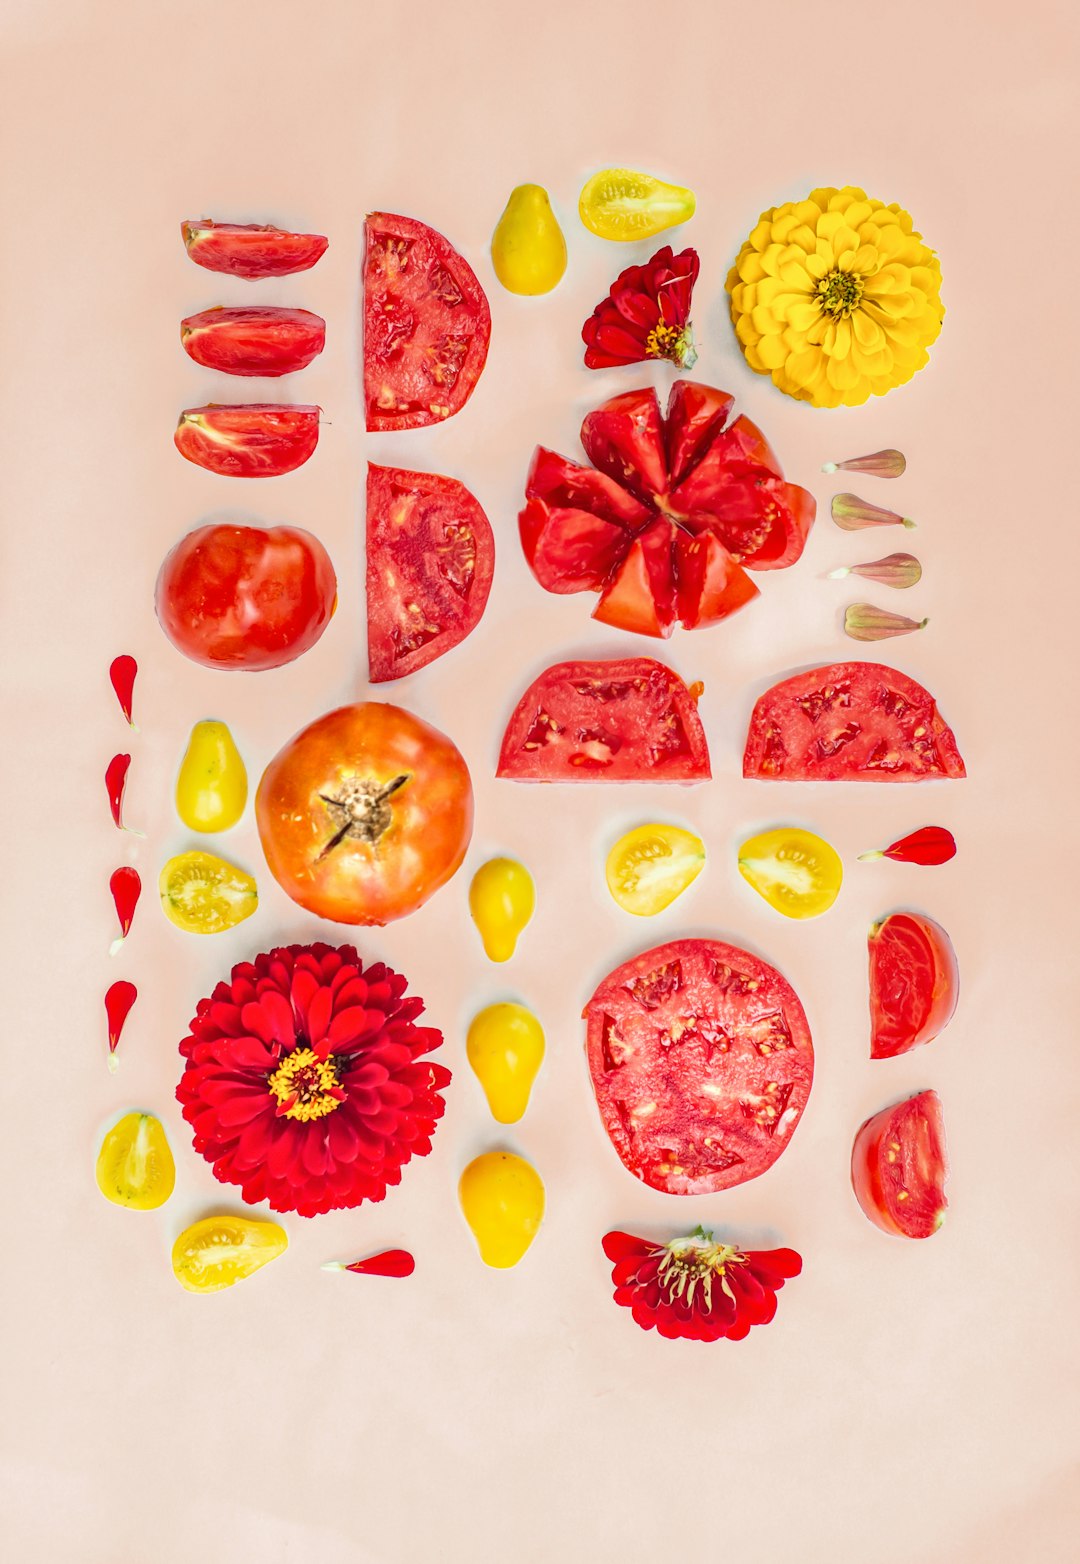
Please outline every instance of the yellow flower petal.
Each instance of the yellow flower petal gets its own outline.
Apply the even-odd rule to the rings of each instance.
[[[852,314],[851,323],[855,340],[859,347],[869,352],[877,352],[884,343],[885,337],[881,328],[864,309],[860,308]]]
[[[779,335],[771,335],[763,338],[757,346],[757,354],[762,364],[770,371],[779,368],[787,359],[789,355],[789,350],[784,340]]]
[[[810,299],[805,299],[791,305],[787,311],[787,319],[792,327],[801,332],[809,331],[821,317],[821,312],[817,303]]]

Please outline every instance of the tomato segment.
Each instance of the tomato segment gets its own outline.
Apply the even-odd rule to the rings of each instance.
[[[190,259],[207,269],[249,279],[283,276],[311,268],[327,249],[328,241],[324,236],[291,232],[269,225],[216,223],[209,219],[183,221],[181,225],[182,237]]]
[[[232,308],[218,306],[186,318],[181,323],[181,342],[188,356],[203,367],[238,376],[279,377],[305,368],[323,349],[325,341],[325,320],[306,310],[256,306]]]
[[[612,847],[606,862],[606,881],[613,899],[626,911],[638,916],[652,916],[662,911],[684,892],[700,873],[705,863],[705,847],[700,838],[688,831],[677,827],[655,823],[639,827],[622,836]]]
[[[925,1238],[933,1235],[943,1224],[948,1203],[944,1191],[948,1168],[941,1103],[935,1092],[925,1091],[872,1117],[860,1128],[854,1143],[851,1168],[852,1184],[860,1206],[869,1220],[886,1233],[911,1238]]]
[[[96,1164],[96,1179],[100,1192],[113,1203],[134,1210],[147,1211],[159,1208],[171,1197],[175,1183],[175,1165],[163,1127],[154,1115],[134,1111],[125,1115],[105,1136]]]
[[[743,878],[777,911],[791,918],[802,919],[818,916],[828,910],[836,900],[843,878],[842,860],[830,844],[815,834],[793,827],[785,827],[759,834],[745,841],[739,849],[738,867]]]
[[[173,1247],[172,1260],[174,1274],[185,1290],[197,1293],[209,1293],[221,1290],[247,1278],[285,1252],[289,1240],[283,1227],[274,1222],[227,1216],[212,1216],[192,1224],[179,1235]]]
[[[174,435],[175,447],[187,460],[219,475],[247,478],[277,476],[296,469],[309,459],[318,444],[320,409],[313,405],[255,404],[228,406],[212,404],[183,411]]]
[[[172,857],[164,866],[159,877],[159,889],[163,910],[173,924],[187,933],[206,935],[221,933],[236,926],[254,913],[258,903],[256,882],[250,875],[215,855],[200,851],[192,851]]]
[[[871,1058],[891,1058],[936,1038],[954,1014],[958,998],[959,976],[954,950],[945,929],[927,917],[900,911],[873,926],[868,939],[871,1025]]]
[[[607,168],[593,175],[583,186],[579,199],[579,214],[585,227],[601,238],[618,241],[631,241],[650,237],[693,216],[696,204],[693,192],[687,188],[668,183],[654,176],[625,168]]]

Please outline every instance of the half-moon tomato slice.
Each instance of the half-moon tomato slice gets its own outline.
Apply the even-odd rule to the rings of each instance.
[[[854,1142],[851,1171],[853,1188],[864,1214],[885,1233],[911,1238],[925,1238],[933,1235],[943,1223],[948,1203],[944,1191],[948,1168],[941,1103],[935,1091],[924,1091],[873,1116],[861,1127]]]
[[[183,411],[174,435],[174,443],[182,456],[199,466],[222,475],[248,478],[276,476],[295,470],[310,458],[318,444],[320,408],[311,405],[253,404],[234,406],[212,404]]]
[[[893,914],[873,926],[868,939],[871,1025],[871,1059],[894,1057],[933,1040],[947,1025],[955,1011],[958,997],[959,976],[954,950],[946,930],[928,917],[906,911]]]
[[[269,225],[216,223],[209,219],[183,221],[181,225],[182,235],[189,257],[198,264],[210,270],[250,279],[288,275],[311,268],[327,249],[328,241],[325,236],[292,232]]]
[[[279,377],[303,369],[323,350],[325,339],[325,320],[307,310],[260,306],[225,308],[217,305],[181,321],[181,342],[187,354],[201,366],[237,376]]]

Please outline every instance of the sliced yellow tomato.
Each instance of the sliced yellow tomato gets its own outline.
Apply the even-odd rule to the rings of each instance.
[[[176,1240],[172,1253],[173,1272],[186,1291],[208,1293],[224,1289],[248,1277],[284,1253],[288,1246],[288,1238],[284,1229],[275,1222],[221,1215],[204,1218],[185,1229]]]
[[[191,851],[169,859],[161,871],[159,886],[162,905],[167,917],[178,927],[187,932],[198,934],[214,934],[233,928],[256,911],[258,900],[256,882],[250,875],[215,855],[200,851]]]
[[[739,850],[739,870],[748,883],[777,911],[791,918],[803,919],[818,916],[832,906],[839,892],[843,876],[842,861],[833,847],[817,835],[795,827],[784,827],[756,835],[744,842]]]
[[[520,1157],[506,1152],[490,1152],[477,1157],[465,1169],[459,1182],[459,1198],[464,1215],[476,1241],[482,1261],[492,1268],[510,1268],[519,1262],[535,1238],[544,1214],[545,1196],[542,1180],[530,1164]]]
[[[566,243],[545,189],[535,184],[523,184],[514,189],[493,234],[491,249],[493,268],[502,286],[512,293],[528,296],[545,294],[554,289],[565,273],[567,262]]]
[[[533,880],[525,866],[515,860],[500,857],[490,860],[476,872],[470,885],[469,902],[471,915],[480,933],[485,952],[490,960],[497,962],[509,960],[514,953],[519,936],[532,917],[535,906],[535,889]]]
[[[135,1210],[145,1211],[157,1209],[169,1199],[175,1186],[175,1164],[163,1127],[154,1115],[133,1110],[126,1114],[105,1136],[96,1164],[96,1180],[101,1193],[113,1203]]]
[[[634,829],[619,839],[609,853],[606,865],[607,885],[615,901],[626,911],[639,916],[651,916],[663,910],[688,888],[704,867],[705,847],[701,839],[685,829],[652,822]]]
[[[545,1054],[545,1036],[539,1020],[524,1005],[504,1002],[488,1006],[474,1017],[467,1034],[467,1058],[484,1091],[492,1116],[500,1123],[516,1123],[525,1114],[533,1084]]]
[[[219,720],[206,719],[195,724],[178,775],[175,797],[177,812],[184,824],[193,831],[212,833],[229,829],[241,819],[247,798],[248,782],[245,765],[227,725]]]
[[[650,237],[693,216],[696,204],[694,193],[685,187],[667,183],[653,176],[623,168],[609,168],[596,173],[585,184],[579,197],[579,212],[585,227],[602,238],[617,241],[632,241]]]

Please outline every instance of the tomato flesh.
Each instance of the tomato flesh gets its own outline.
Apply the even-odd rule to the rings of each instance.
[[[439,422],[460,411],[472,393],[486,360],[490,336],[490,310],[485,294],[471,267],[440,233],[415,219],[381,212],[370,214],[365,224],[363,373],[367,429],[377,431],[415,428]]]
[[[943,1223],[948,1203],[944,1191],[948,1167],[941,1102],[934,1091],[925,1091],[872,1117],[861,1127],[854,1142],[851,1173],[854,1191],[865,1216],[885,1233],[910,1238],[925,1238],[933,1235]]]
[[[531,685],[517,704],[503,737],[497,775],[519,781],[547,782],[616,781],[693,782],[711,777],[707,742],[695,705],[700,687],[688,688],[672,670],[650,657],[617,660],[567,662],[552,666]]]
[[[320,408],[310,405],[258,404],[231,406],[212,404],[183,411],[173,438],[177,449],[187,460],[219,475],[246,478],[279,476],[296,469],[309,459],[318,444]]]
[[[813,1045],[803,1009],[792,988],[773,967],[737,947],[711,940],[685,939],[652,949],[617,968],[603,980],[586,1008],[588,1064],[603,1125],[624,1165],[647,1185],[670,1194],[711,1194],[761,1175],[782,1155],[805,1107],[813,1078]]]
[[[738,867],[743,878],[777,911],[789,917],[803,919],[821,915],[833,905],[841,887],[843,875],[842,861],[830,844],[812,833],[792,826],[761,833],[745,841],[739,849]]]
[[[894,1057],[932,1040],[943,1030],[955,1012],[960,978],[954,951],[947,932],[933,920],[913,912],[894,913],[872,928],[868,940],[869,960],[871,1029],[871,1059]]]
[[[911,678],[884,664],[852,662],[818,667],[775,684],[756,703],[750,721],[743,761],[743,777],[765,780],[903,782],[965,777],[966,771],[951,729],[940,715],[930,693]]]
[[[195,850],[168,859],[159,876],[159,890],[163,909],[170,922],[185,932],[200,935],[213,935],[233,929],[257,910],[258,898],[256,882],[250,875],[214,854]]]
[[[105,1137],[96,1163],[96,1179],[100,1192],[113,1203],[131,1209],[145,1211],[157,1209],[171,1197],[175,1183],[175,1165],[163,1126],[154,1115],[133,1111],[123,1116]]]
[[[312,267],[327,249],[328,241],[325,236],[292,232],[269,225],[216,223],[208,219],[183,221],[181,225],[182,236],[190,259],[207,269],[249,279],[289,275]]]
[[[303,369],[323,350],[325,339],[325,320],[307,310],[270,307],[223,308],[219,306],[186,318],[181,323],[181,342],[187,354],[201,366],[237,376],[279,377]]]
[[[289,1237],[278,1223],[223,1215],[204,1218],[184,1230],[175,1241],[172,1254],[173,1273],[185,1290],[196,1293],[217,1292],[247,1278],[286,1251]]]
[[[705,866],[705,844],[694,834],[681,828],[655,823],[636,828],[619,839],[609,853],[606,864],[606,881],[612,897],[623,910],[638,916],[653,916],[664,910],[688,888]]]
[[[477,626],[486,605],[494,572],[494,542],[489,521],[475,497],[457,479],[369,464],[367,487],[367,564],[366,569],[369,677],[372,683],[390,681],[419,670],[458,644]]]

